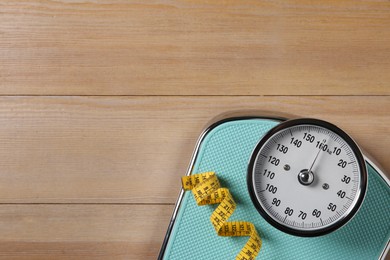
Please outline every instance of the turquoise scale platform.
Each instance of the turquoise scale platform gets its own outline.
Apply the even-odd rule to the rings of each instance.
[[[201,143],[193,169],[193,173],[208,171],[216,171],[223,187],[228,187],[237,203],[237,209],[229,220],[245,220],[254,223],[263,240],[263,247],[257,259],[377,259],[388,242],[390,235],[390,188],[375,170],[368,164],[368,187],[366,196],[361,208],[354,218],[344,226],[336,231],[324,236],[307,238],[294,236],[283,233],[266,222],[259,214],[252,203],[247,190],[246,178],[248,161],[255,146],[264,134],[279,122],[266,119],[246,119],[227,122],[221,124],[211,130],[205,137]],[[237,254],[247,241],[248,237],[217,237],[209,219],[216,205],[197,206],[190,192],[186,192],[181,203],[175,222],[164,253],[163,259],[175,260],[190,259],[234,259]]]

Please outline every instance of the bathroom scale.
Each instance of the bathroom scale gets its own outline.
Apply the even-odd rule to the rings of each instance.
[[[383,169],[361,149],[349,134],[330,122],[312,118],[291,118],[271,116],[254,115],[246,114],[225,116],[211,123],[202,133],[196,145],[187,174],[189,176],[199,173],[212,172],[217,176],[221,185],[229,190],[235,202],[235,209],[227,221],[246,221],[253,224],[261,240],[261,251],[250,257],[242,257],[238,259],[385,259],[389,248],[390,230],[390,183]],[[181,189],[158,259],[235,259],[249,239],[245,236],[239,237],[219,236],[215,231],[210,217],[216,209],[217,205],[198,206],[192,193]]]

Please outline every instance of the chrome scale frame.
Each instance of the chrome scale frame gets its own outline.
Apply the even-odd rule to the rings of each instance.
[[[242,111],[244,112],[235,112],[223,114],[215,118],[208,123],[206,128],[202,132],[198,139],[194,150],[191,159],[187,172],[186,176],[191,175],[193,168],[199,152],[199,149],[204,139],[209,132],[221,124],[228,122],[240,120],[253,120],[266,119],[275,121],[280,123],[287,120],[297,118],[299,117],[288,114],[283,114],[279,113],[277,114],[270,112]],[[179,209],[184,196],[185,191],[181,189],[177,200],[175,206],[167,231],[158,256],[158,260],[162,260],[164,256],[165,252],[177,215]],[[387,184],[390,188],[390,181],[382,167],[370,156],[362,149],[363,156],[366,162],[379,173],[381,177]],[[387,254],[390,250],[390,239],[378,259],[381,260],[385,260]]]

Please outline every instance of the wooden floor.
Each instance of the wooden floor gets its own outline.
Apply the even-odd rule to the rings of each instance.
[[[180,188],[180,176],[185,174],[197,137],[209,120],[222,113],[239,110],[271,111],[328,120],[344,129],[389,172],[390,122],[390,1],[315,1],[270,1],[247,0],[237,1],[179,1],[171,0],[139,1],[117,0],[87,1],[25,1],[0,1],[0,259],[156,259]]]

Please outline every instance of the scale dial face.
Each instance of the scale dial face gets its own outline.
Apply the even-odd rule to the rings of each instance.
[[[261,215],[273,226],[289,234],[300,236],[317,236],[326,234],[335,230],[343,225],[352,218],[362,204],[367,185],[367,173],[363,155],[354,141],[343,131],[334,125],[324,121],[315,119],[296,119],[284,122],[269,131],[262,139],[254,150],[248,169],[248,187],[253,203]]]

